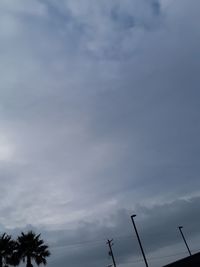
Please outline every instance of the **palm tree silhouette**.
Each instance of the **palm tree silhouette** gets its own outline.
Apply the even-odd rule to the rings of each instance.
[[[15,247],[15,241],[12,240],[11,236],[5,233],[0,236],[0,267],[4,267],[10,264],[10,260],[13,254]]]
[[[44,244],[44,240],[40,239],[40,234],[36,235],[34,232],[30,231],[25,234],[22,231],[21,236],[18,237],[16,242],[17,244],[17,250],[18,258],[24,262],[26,261],[26,267],[33,267],[32,262],[33,259],[37,265],[43,264],[46,265],[47,261],[46,262],[46,257],[50,256],[50,253],[48,249],[48,246]]]

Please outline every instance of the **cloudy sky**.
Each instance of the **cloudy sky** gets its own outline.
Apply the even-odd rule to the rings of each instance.
[[[0,175],[1,182],[0,193],[0,230],[16,235],[22,230],[33,229],[41,234],[50,246],[52,254],[48,267],[77,267],[88,266],[105,267],[112,263],[108,254],[107,239],[114,239],[113,249],[118,267],[144,266],[130,219],[130,214],[137,213],[136,221],[150,265],[158,267],[188,254],[177,230],[177,226],[182,224],[192,251],[200,249],[199,225],[200,221],[200,164],[200,121],[199,89],[200,79],[200,45],[199,16],[200,0],[23,0],[1,0],[0,5]]]

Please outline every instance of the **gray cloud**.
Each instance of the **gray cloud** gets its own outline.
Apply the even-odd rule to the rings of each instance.
[[[97,3],[90,1],[34,1],[28,2],[21,0],[16,5],[7,0],[0,3],[0,53],[1,57],[0,68],[1,72],[0,91],[0,137],[1,203],[0,207],[2,230],[10,228],[23,227],[30,224],[42,231],[48,240],[56,245],[66,245],[83,241],[105,239],[110,235],[117,236],[119,232],[128,235],[132,232],[129,220],[130,210],[135,210],[140,214],[144,214],[141,225],[146,246],[151,256],[158,251],[161,256],[166,250],[170,255],[170,247],[175,246],[174,251],[178,250],[179,245],[170,229],[181,221],[188,222],[188,233],[191,233],[191,240],[198,231],[196,226],[197,218],[193,221],[188,219],[191,210],[191,218],[197,213],[199,190],[199,88],[199,61],[197,56],[199,52],[198,3],[194,1],[132,1],[101,1]],[[52,257],[52,265],[62,266],[66,261],[73,266],[80,266],[80,262],[87,262],[94,265],[98,260],[99,266],[108,263],[103,258],[107,250],[104,243],[96,243],[95,245],[69,251],[66,258],[60,249]],[[121,245],[115,245],[115,249],[121,263],[134,261],[131,247],[136,245],[131,238],[123,239]],[[160,237],[164,225],[169,234],[164,238]],[[158,237],[152,244],[149,231]],[[190,203],[180,199],[191,199]]]
[[[67,262],[72,266],[78,266],[84,261],[88,266],[104,264],[109,264],[110,260],[107,254],[108,250],[106,243],[107,238],[114,238],[114,245],[113,249],[115,253],[116,260],[120,265],[124,263],[135,262],[142,263],[140,252],[134,232],[131,223],[130,216],[133,212],[132,210],[120,209],[112,214],[102,222],[99,217],[93,222],[80,221],[78,227],[68,230],[47,231],[43,229],[35,228],[30,225],[23,229],[15,229],[10,232],[15,236],[22,230],[33,229],[38,232],[42,232],[44,240],[48,240],[52,253],[52,257],[49,261],[49,266],[56,264],[62,266]],[[158,204],[152,208],[148,208],[141,206],[134,210],[137,212],[136,223],[142,239],[143,244],[147,253],[148,260],[155,266],[161,266],[156,264],[156,259],[160,259],[160,264],[164,264],[170,261],[170,256],[177,253],[179,257],[187,255],[184,244],[178,231],[177,226],[184,223],[184,230],[192,250],[195,251],[199,248],[194,238],[199,237],[199,214],[198,209],[200,197],[194,197],[189,199],[180,199],[167,204]],[[163,250],[162,254],[155,257],[153,253],[158,250]],[[168,251],[168,247],[172,247],[176,244],[174,251]]]
[[[93,260],[100,263],[104,261],[106,265],[106,245],[104,241],[107,238],[114,238],[115,244],[113,248],[116,255],[116,259],[120,264],[127,260],[128,261],[132,260],[135,261],[140,260],[141,257],[138,245],[131,225],[130,216],[133,211],[123,209],[118,211],[107,219],[111,225],[107,225],[105,220],[104,225],[97,223],[84,223],[74,232],[63,234],[63,242],[61,241],[64,250],[69,251],[69,259],[75,259],[69,262],[73,262],[72,266],[78,266],[79,262],[84,261],[90,265],[94,264]],[[185,248],[178,231],[177,226],[183,223],[185,227],[184,229],[192,250],[199,249],[191,245],[196,243],[193,241],[195,236],[199,234],[198,228],[199,222],[198,208],[199,204],[199,197],[186,200],[178,200],[168,204],[158,205],[152,208],[139,207],[136,212],[140,215],[136,219],[137,223],[142,239],[144,245],[150,261],[151,261],[155,264],[153,256],[151,256],[152,251],[159,249],[164,249],[177,243],[178,251],[180,254],[185,252]],[[162,255],[161,259],[164,263],[170,260]],[[74,237],[76,241],[70,240],[70,235]],[[75,244],[70,248],[69,244]],[[63,261],[68,260],[64,256]],[[168,257],[169,254],[163,255]]]

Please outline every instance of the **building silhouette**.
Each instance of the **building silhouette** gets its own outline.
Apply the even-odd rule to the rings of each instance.
[[[200,267],[200,253],[196,253],[196,254],[189,256],[185,258],[181,259],[177,261],[164,266],[162,267]]]

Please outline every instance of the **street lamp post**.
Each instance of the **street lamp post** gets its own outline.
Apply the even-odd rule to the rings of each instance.
[[[178,227],[182,237],[186,246],[190,256],[192,255],[188,245],[185,238],[183,233],[182,230],[183,226],[180,226]]]
[[[138,242],[140,246],[141,251],[146,265],[146,267],[148,267],[147,259],[146,258],[142,245],[138,232],[135,224],[134,217],[136,217],[135,213],[134,215],[131,216],[131,218],[135,231],[138,241]]]

